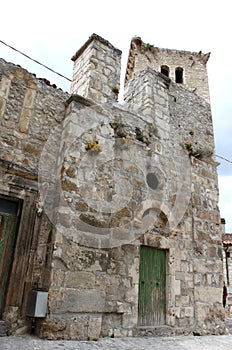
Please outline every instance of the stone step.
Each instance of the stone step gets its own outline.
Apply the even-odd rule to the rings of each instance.
[[[135,332],[134,336],[139,337],[147,337],[151,336],[152,337],[156,337],[154,336],[160,337],[164,336],[165,337],[174,335],[174,331],[173,328],[165,325],[160,325],[158,326],[143,326],[137,327],[137,329]]]

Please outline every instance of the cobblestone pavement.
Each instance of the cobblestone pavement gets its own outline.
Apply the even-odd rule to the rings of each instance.
[[[102,349],[107,350],[175,350],[219,350],[221,349],[232,350],[232,335],[212,336],[195,337],[189,336],[145,338],[104,338],[97,341],[65,341],[61,340],[55,341],[43,340],[28,335],[17,337],[13,336],[0,338],[0,349],[3,350],[67,350],[98,350]]]

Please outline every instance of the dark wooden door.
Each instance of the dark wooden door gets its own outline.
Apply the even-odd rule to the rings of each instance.
[[[138,320],[140,326],[150,326],[161,325],[165,324],[166,304],[166,251],[145,246],[141,246],[140,255],[139,298],[138,313],[139,317]]]
[[[0,198],[0,317],[2,316],[8,281],[13,258],[14,248],[15,244],[17,227],[19,212],[19,206],[17,201],[11,201],[6,199]]]

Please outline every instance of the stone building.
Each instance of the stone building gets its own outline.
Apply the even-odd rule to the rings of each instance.
[[[39,79],[22,68],[0,59],[0,194],[1,244],[0,257],[1,279],[0,313],[2,328],[10,326],[13,333],[29,331],[32,325],[39,337],[54,339],[95,339],[106,336],[114,337],[121,336],[187,334],[222,334],[224,330],[224,311],[221,305],[221,290],[223,278],[222,250],[218,201],[217,165],[215,159],[213,129],[206,66],[209,54],[163,49],[146,44],[139,38],[132,38],[129,54],[124,87],[124,103],[118,103],[121,52],[104,39],[94,34],[73,57],[74,67],[70,94],[65,93],[44,79]]]

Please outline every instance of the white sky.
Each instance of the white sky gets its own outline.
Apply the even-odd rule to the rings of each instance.
[[[216,154],[232,160],[232,121],[232,65],[230,64],[232,55],[231,24],[231,11],[230,0],[213,1],[209,0],[166,0],[120,1],[92,0],[86,1],[68,0],[64,1],[52,0],[41,0],[37,2],[26,0],[5,1],[1,4],[0,39],[12,46],[68,77],[72,78],[72,64],[71,57],[84,43],[92,33],[96,33],[111,42],[114,46],[123,51],[122,62],[125,68],[131,38],[136,35],[141,37],[143,41],[159,47],[191,51],[212,52],[208,64],[208,71],[212,111],[214,124],[216,147]],[[232,233],[232,218],[230,214],[232,191],[232,164],[219,159],[222,164],[218,167],[220,190],[220,205],[221,217],[226,218],[226,231]],[[0,57],[19,65],[40,77],[46,78],[66,91],[69,91],[69,82],[46,70],[6,47],[0,43]]]

